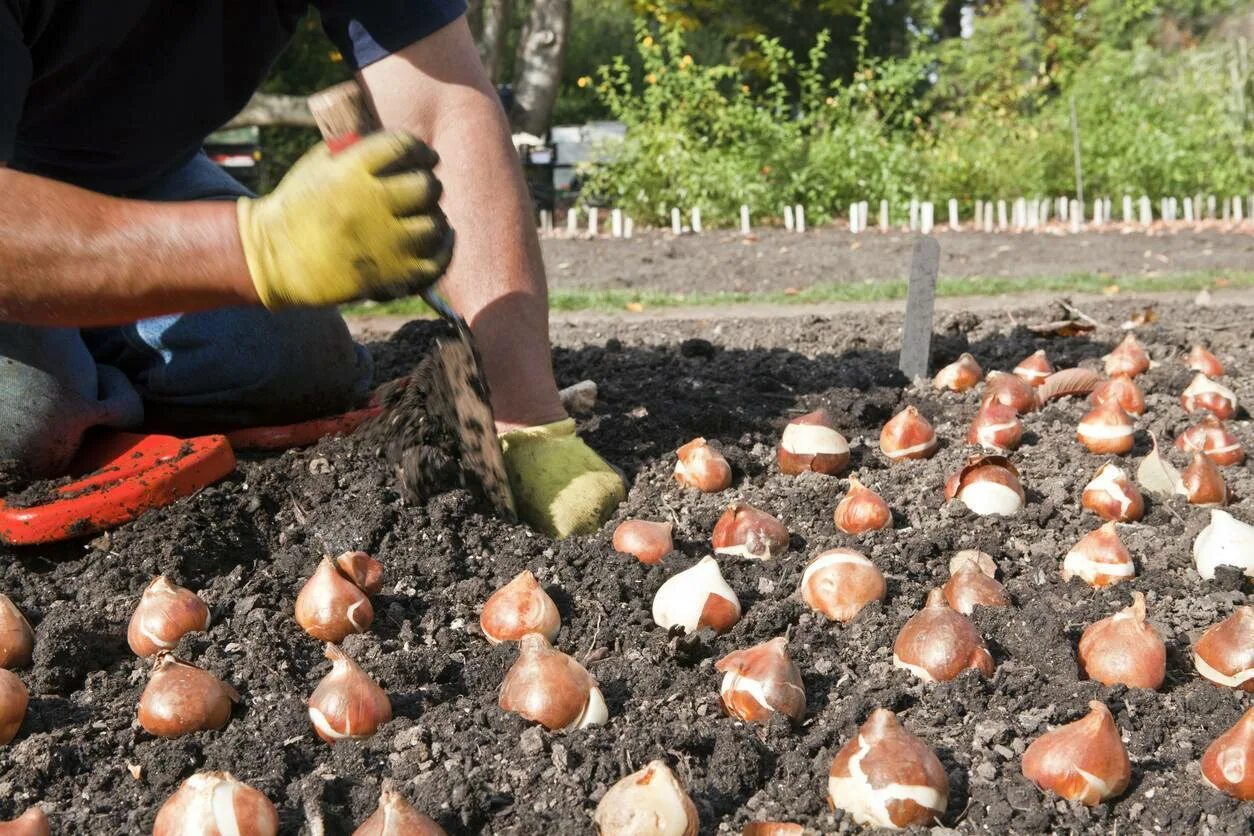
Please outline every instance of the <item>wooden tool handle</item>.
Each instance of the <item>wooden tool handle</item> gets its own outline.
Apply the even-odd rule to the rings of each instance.
[[[318,92],[308,98],[308,105],[323,138],[329,142],[338,138],[367,136],[380,128],[380,122],[372,110],[365,91],[357,81],[350,80]]]

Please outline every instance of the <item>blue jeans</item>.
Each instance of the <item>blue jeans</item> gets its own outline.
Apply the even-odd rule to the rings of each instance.
[[[94,426],[133,428],[143,424],[165,429],[196,431],[292,421],[343,411],[365,396],[373,373],[369,353],[354,343],[341,316],[333,309],[294,309],[273,313],[257,306],[155,317],[120,327],[86,329],[37,327],[0,322],[0,462],[16,460],[37,476],[61,473],[77,449],[84,432]],[[127,197],[156,201],[235,199],[249,192],[202,154],[142,192]]]

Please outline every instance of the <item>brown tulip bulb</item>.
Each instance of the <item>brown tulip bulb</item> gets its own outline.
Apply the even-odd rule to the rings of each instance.
[[[335,558],[336,565],[343,575],[350,580],[368,596],[376,594],[382,589],[384,568],[382,564],[363,551],[346,551]]]
[[[499,706],[505,711],[515,713],[530,721],[539,723],[551,731],[580,729],[605,723],[608,718],[608,710],[597,682],[577,660],[553,648],[542,634],[531,633],[519,641],[519,655],[503,681],[499,697]]]
[[[769,560],[787,551],[789,542],[789,533],[786,527],[775,517],[746,503],[732,502],[717,522],[712,535],[712,545],[716,554],[729,555],[761,560]]]
[[[741,831],[741,836],[803,836],[804,828],[800,824],[788,822],[750,822],[745,824]]]
[[[1144,396],[1139,386],[1129,377],[1125,375],[1120,375],[1100,382],[1090,396],[1090,402],[1095,406],[1099,406],[1104,402],[1112,400],[1117,402],[1129,415],[1140,415],[1144,414],[1146,407]]]
[[[1232,390],[1210,379],[1203,374],[1198,373],[1180,397],[1182,407],[1190,414],[1204,410],[1208,411],[1221,420],[1228,420],[1236,414],[1238,406],[1237,397]]]
[[[846,623],[852,620],[869,602],[883,600],[886,592],[886,581],[879,569],[863,555],[851,549],[837,548],[820,553],[805,567],[800,586],[801,599],[812,609],[831,620]]]
[[[947,807],[949,786],[945,770],[934,752],[921,740],[901,727],[894,712],[881,708],[874,711],[859,729],[856,737],[845,744],[837,753],[830,768],[828,789],[829,801],[834,808],[848,812],[858,824],[894,829],[935,825]]]
[[[1077,438],[1090,452],[1101,455],[1113,454],[1120,455],[1130,452],[1134,445],[1135,422],[1116,400],[1108,400],[1094,408],[1084,416],[1077,428]]]
[[[1093,587],[1102,587],[1116,584],[1135,575],[1135,567],[1130,554],[1119,539],[1115,522],[1111,521],[1080,539],[1064,557],[1062,575],[1064,582],[1076,577]]]
[[[1013,374],[997,371],[988,373],[981,399],[982,405],[991,401],[995,401],[1011,407],[1021,414],[1026,414],[1036,410],[1040,403],[1035,387]]]
[[[747,649],[735,651],[725,656],[715,664],[716,670],[725,674],[720,689],[720,696],[727,713],[744,721],[767,724],[773,714],[782,714],[797,723],[804,719],[806,704],[804,684],[799,670],[787,653],[787,638],[780,637]]]
[[[233,704],[239,702],[241,696],[233,688],[216,677],[213,673],[180,660],[169,652],[162,651],[157,656],[148,682],[141,696],[138,709],[138,719],[141,726],[152,735],[167,738],[175,738],[198,731],[222,729],[229,721]]]
[[[928,458],[936,452],[938,443],[935,433],[931,425],[914,406],[909,406],[887,422],[882,429],[880,437],[880,448],[884,455],[892,461]]]
[[[738,622],[741,615],[741,607],[738,597],[725,581],[714,558],[706,556],[695,565],[673,576],[663,583],[655,595],[652,607],[652,615],[655,623],[667,630],[681,625],[687,633],[692,633],[703,627],[708,627],[719,633],[727,631]]]
[[[1160,634],[1147,622],[1144,595],[1133,591],[1133,604],[1127,608],[1086,628],[1081,637],[1078,648],[1080,665],[1086,676],[1105,685],[1122,684],[1130,688],[1158,689],[1165,678],[1166,662],[1166,649]]]
[[[834,513],[834,522],[837,529],[846,534],[857,535],[890,527],[892,520],[892,513],[886,502],[876,493],[862,484],[855,476],[851,476],[849,491],[836,506]]]
[[[780,471],[791,476],[808,471],[830,475],[838,475],[847,468],[850,460],[850,449],[847,441],[835,428],[834,422],[826,410],[820,409],[793,419],[785,428],[776,454]]]
[[[1042,404],[1068,397],[1088,395],[1095,391],[1104,379],[1097,372],[1083,368],[1071,368],[1062,370],[1050,375],[1036,391],[1038,402]]]
[[[24,666],[31,661],[34,636],[29,623],[20,611],[6,595],[0,593],[0,668],[14,668]]]
[[[1228,490],[1222,475],[1214,462],[1202,452],[1195,452],[1191,463],[1181,474],[1181,483],[1190,504],[1202,506],[1214,506],[1227,504]]]
[[[1254,605],[1237,607],[1231,616],[1206,630],[1194,647],[1192,656],[1198,673],[1216,684],[1254,693]]]
[[[963,353],[957,360],[941,369],[934,378],[932,384],[934,389],[961,392],[969,390],[978,384],[983,379],[983,371],[979,364],[971,354]]]
[[[1175,445],[1178,449],[1188,452],[1204,452],[1217,466],[1224,467],[1239,464],[1244,461],[1245,455],[1242,444],[1220,419],[1208,414],[1199,422],[1182,433],[1175,441]]]
[[[1201,761],[1201,771],[1206,784],[1241,801],[1254,801],[1254,707],[1249,707],[1235,725],[1218,737],[1206,750]]]
[[[29,699],[28,691],[20,679],[8,670],[0,668],[0,746],[9,743],[16,735],[25,717]]]
[[[600,836],[696,836],[700,825],[697,810],[681,783],[662,760],[654,760],[640,770],[618,780],[606,793],[597,805],[594,817]]]
[[[1144,500],[1138,488],[1123,469],[1109,462],[1101,467],[1083,489],[1082,498],[1082,506],[1105,520],[1125,523],[1140,520],[1144,512]]]
[[[7,822],[0,822],[0,836],[49,836],[50,830],[46,814],[38,807],[29,807],[20,817]]]
[[[208,630],[210,615],[207,605],[194,593],[174,584],[162,575],[154,579],[144,591],[129,623],[127,637],[130,648],[138,657],[149,657],[163,650],[172,650],[183,635]]]
[[[1055,370],[1044,350],[1038,350],[1019,363],[1013,370],[1013,374],[1019,377],[1029,384],[1035,387],[1040,387]]]
[[[926,682],[949,681],[971,667],[986,677],[994,673],[994,663],[977,629],[968,617],[950,608],[941,589],[933,589],[929,594],[924,608],[909,619],[900,631],[894,644],[893,661],[894,666],[907,670]]]
[[[278,816],[275,807],[261,792],[239,781],[227,772],[200,772],[189,777],[161,808],[154,823],[153,836],[275,836],[278,832]]]
[[[963,550],[954,555],[949,564],[950,577],[942,589],[946,601],[952,609],[964,615],[970,615],[976,606],[1001,607],[1010,605],[1009,597],[1004,587],[995,579],[996,565],[989,554],[974,550]]]
[[[1118,729],[1111,714],[1104,704],[1091,700],[1089,714],[1081,719],[1049,731],[1031,743],[1023,755],[1022,770],[1024,775],[1044,790],[1051,791],[1065,799],[1079,801],[1089,806],[1093,806],[1124,791],[1130,782],[1130,763]]]
[[[944,492],[947,500],[960,500],[972,512],[981,516],[996,515],[1013,516],[1021,510],[1025,501],[1025,495],[1019,479],[1017,468],[1005,457],[976,455],[969,458],[965,466],[947,479]]]
[[[529,570],[524,570],[506,585],[492,594],[485,603],[480,620],[480,626],[486,638],[493,644],[519,640],[528,633],[541,633],[550,641],[554,641],[561,626],[560,617],[556,605]]]
[[[730,486],[732,477],[730,466],[720,451],[710,446],[706,440],[699,437],[681,446],[677,452],[678,458],[674,473],[675,480],[682,486],[694,488],[705,493],[714,493],[724,490]]]
[[[1123,375],[1134,377],[1148,370],[1150,366],[1150,360],[1148,355],[1134,333],[1129,332],[1113,351],[1103,358],[1105,371],[1108,376]]]
[[[373,606],[365,593],[339,570],[330,557],[324,557],[315,572],[298,593],[295,606],[295,619],[308,634],[321,641],[338,642],[350,634],[364,632],[371,625],[374,615]]]
[[[999,451],[1007,451],[1017,449],[1022,441],[1023,425],[1018,413],[1014,408],[995,400],[988,400],[983,403],[977,412],[967,436],[967,443]]]
[[[318,736],[328,744],[343,739],[361,739],[369,737],[392,718],[392,708],[385,691],[335,644],[327,643],[324,656],[333,663],[332,670],[321,680],[308,701],[308,714]]]
[[[674,548],[672,537],[673,524],[669,522],[656,522],[641,520],[626,520],[618,525],[613,534],[612,545],[616,551],[636,557],[642,564],[656,564]]]
[[[374,813],[354,831],[352,836],[446,836],[446,831],[437,823],[413,807],[400,793],[395,791],[385,780],[378,806]]]
[[[1189,369],[1203,374],[1210,378],[1223,377],[1225,370],[1223,364],[1218,358],[1203,345],[1196,344],[1186,357],[1185,362]]]

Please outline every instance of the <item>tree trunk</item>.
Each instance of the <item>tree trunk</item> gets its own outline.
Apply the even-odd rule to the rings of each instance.
[[[511,114],[511,123],[515,130],[542,136],[548,129],[560,84],[564,52],[571,18],[572,0],[534,0],[532,11],[521,37],[517,51],[514,78],[514,102]]]
[[[507,38],[513,18],[514,0],[482,0],[482,21],[479,39],[479,51],[482,62],[489,76],[494,84],[499,84],[501,80],[505,47]]]

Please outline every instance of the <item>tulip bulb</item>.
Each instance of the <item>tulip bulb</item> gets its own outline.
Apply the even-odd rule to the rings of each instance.
[[[382,564],[363,551],[346,551],[335,558],[336,565],[342,574],[356,585],[368,596],[377,594],[382,587],[384,568]]]
[[[940,390],[944,389],[956,392],[964,392],[976,386],[983,377],[983,371],[979,364],[971,354],[963,353],[957,360],[944,367],[937,373],[932,382],[933,388]]]
[[[935,433],[931,425],[914,406],[909,406],[887,422],[882,429],[880,437],[880,448],[884,455],[892,461],[928,458],[936,452],[938,443]]]
[[[719,633],[729,630],[740,619],[741,609],[739,599],[723,578],[715,558],[707,556],[693,566],[673,576],[663,583],[656,594],[652,606],[652,615],[655,623],[666,629],[681,625],[688,634],[704,627],[708,627]]]
[[[385,780],[378,806],[374,813],[353,832],[353,836],[446,836],[446,831],[437,823],[413,807],[400,793],[396,791]]]
[[[793,475],[808,471],[830,475],[838,475],[847,468],[850,460],[850,449],[847,441],[836,429],[830,414],[823,408],[794,419],[785,427],[777,453],[778,464],[782,473]]]
[[[878,494],[861,483],[855,476],[851,476],[849,491],[836,506],[834,513],[834,522],[837,529],[844,533],[857,536],[875,530],[880,530],[890,526],[892,521],[892,514],[888,505]]]
[[[392,708],[385,691],[336,645],[328,642],[324,656],[332,662],[332,669],[319,683],[307,703],[309,716],[318,737],[329,744],[342,739],[362,739],[372,736],[383,725],[392,719]]]
[[[804,828],[800,824],[788,822],[750,822],[745,824],[741,831],[741,836],[803,836]]]
[[[1254,527],[1236,519],[1224,511],[1212,509],[1210,523],[1198,535],[1194,541],[1193,554],[1197,570],[1203,579],[1213,580],[1216,568],[1221,565],[1232,566],[1242,571],[1248,577],[1254,577]]]
[[[1123,375],[1134,377],[1148,370],[1150,366],[1150,358],[1134,333],[1129,332],[1110,354],[1103,356],[1105,371],[1108,376]]]
[[[1245,455],[1242,445],[1233,433],[1218,418],[1208,414],[1198,423],[1186,430],[1176,439],[1175,444],[1178,449],[1188,452],[1204,452],[1217,466],[1224,467],[1239,464],[1244,461]]]
[[[947,807],[949,786],[945,770],[934,752],[920,739],[902,728],[892,710],[875,709],[858,731],[858,735],[838,751],[829,770],[828,796],[832,807],[848,812],[858,824],[894,829],[935,825]]]
[[[1010,602],[1006,590],[995,578],[996,566],[991,556],[983,552],[975,550],[964,550],[955,554],[949,565],[950,577],[942,589],[946,601],[952,609],[964,615],[970,615],[976,606],[1001,607],[1008,606]]]
[[[1045,381],[1055,370],[1044,350],[1038,350],[1018,364],[1013,371],[1013,374],[1019,377],[1032,386],[1037,387],[1041,386]]]
[[[1220,377],[1224,375],[1224,367],[1221,361],[1203,345],[1196,343],[1184,360],[1189,369],[1203,374],[1210,378]]]
[[[1129,415],[1140,415],[1144,414],[1146,407],[1144,396],[1138,385],[1129,377],[1125,375],[1120,375],[1100,382],[1090,395],[1090,402],[1095,406],[1099,406],[1107,401],[1116,401]]]
[[[1024,775],[1044,790],[1053,792],[1065,799],[1079,801],[1089,806],[1093,806],[1124,791],[1130,782],[1130,763],[1114,719],[1104,704],[1091,700],[1089,714],[1083,718],[1050,731],[1031,743],[1023,755],[1022,770]]]
[[[29,623],[20,611],[6,595],[0,593],[0,668],[13,668],[25,665],[31,661],[34,635]]]
[[[195,593],[174,584],[162,575],[154,579],[144,591],[129,623],[127,637],[129,646],[136,655],[142,657],[152,656],[163,650],[172,650],[183,635],[208,630],[210,614],[207,606]]]
[[[949,681],[971,667],[987,677],[994,673],[994,663],[975,625],[965,616],[949,607],[941,589],[933,589],[929,594],[924,608],[909,619],[900,631],[894,644],[893,665],[908,671],[926,682]]]
[[[597,805],[594,817],[600,836],[696,836],[699,828],[699,820],[696,808],[678,779],[662,760],[654,760],[642,769],[619,780],[606,793]]]
[[[1014,408],[995,400],[986,400],[977,412],[967,436],[967,443],[999,451],[1007,451],[1017,449],[1021,443],[1023,432],[1023,425],[1018,413]]]
[[[1237,608],[1231,616],[1206,630],[1195,645],[1193,651],[1194,664],[1200,675],[1216,684],[1254,693],[1254,607],[1248,605]]]
[[[1254,801],[1254,706],[1247,709],[1235,725],[1217,738],[1207,749],[1201,761],[1201,771],[1206,784],[1241,801]]]
[[[49,836],[50,832],[48,820],[45,813],[38,807],[29,807],[20,817],[7,822],[0,822],[0,836]]]
[[[981,400],[982,405],[991,401],[995,401],[1011,407],[1021,414],[1033,412],[1039,407],[1040,401],[1035,387],[1016,375],[998,371],[992,371],[987,376]]]
[[[551,646],[545,637],[537,633],[525,635],[519,642],[519,656],[503,680],[498,703],[503,710],[518,714],[530,721],[539,723],[551,731],[580,729],[605,723],[608,718],[608,710],[597,682],[578,661]]]
[[[833,621],[850,622],[869,602],[883,600],[886,592],[886,582],[880,570],[862,554],[850,549],[838,548],[820,553],[805,567],[800,586],[801,599],[812,609]]]
[[[682,486],[695,488],[703,493],[715,493],[730,487],[732,476],[730,466],[720,451],[710,446],[706,440],[699,437],[681,446],[677,452],[678,458],[674,473],[675,480]]]
[[[1206,375],[1198,373],[1182,394],[1180,399],[1182,407],[1191,414],[1205,409],[1221,420],[1231,419],[1236,413],[1238,408],[1237,397],[1231,389],[1210,379]]]
[[[278,816],[274,805],[259,791],[237,780],[229,772],[200,772],[189,777],[161,808],[154,823],[153,836],[273,836],[278,833]]]
[[[344,575],[329,556],[324,556],[315,572],[298,593],[295,606],[295,619],[308,634],[321,641],[338,642],[350,634],[365,632],[373,621],[374,612],[369,598],[352,580]]]
[[[656,522],[641,520],[626,520],[618,525],[613,534],[612,545],[616,551],[634,556],[643,564],[656,564],[674,548],[672,537],[673,524],[669,522]]]
[[[1189,503],[1202,506],[1225,505],[1228,499],[1228,492],[1226,484],[1215,463],[1203,453],[1195,452],[1191,463],[1181,474],[1181,483]]]
[[[1134,445],[1134,434],[1135,422],[1116,400],[1108,400],[1097,406],[1084,416],[1077,428],[1077,438],[1090,452],[1101,455],[1112,454],[1121,455],[1130,452]]]
[[[1122,684],[1130,688],[1158,689],[1165,678],[1166,660],[1166,649],[1160,634],[1147,622],[1144,595],[1139,592],[1132,592],[1133,604],[1127,608],[1086,628],[1081,637],[1078,650],[1080,665],[1086,676],[1105,685]]]
[[[7,744],[15,737],[25,717],[29,699],[28,690],[17,676],[6,669],[0,667],[0,746]]]
[[[1109,462],[1102,466],[1084,488],[1082,495],[1082,506],[1105,520],[1125,523],[1140,520],[1144,512],[1144,500],[1139,490],[1123,469]]]
[[[175,738],[197,731],[222,729],[229,721],[233,704],[240,701],[240,695],[229,685],[221,681],[211,672],[182,661],[167,651],[162,651],[157,656],[148,682],[141,696],[138,709],[138,722],[149,733],[159,737]]]
[[[725,674],[720,690],[720,696],[727,713],[744,721],[767,724],[773,714],[782,714],[797,723],[804,719],[806,704],[804,684],[799,670],[787,653],[787,638],[780,637],[744,650],[735,651],[717,661],[715,669]]]
[[[736,556],[761,560],[768,560],[786,551],[789,543],[789,533],[786,527],[775,517],[746,503],[732,502],[717,522],[712,535],[712,545],[716,554]]]
[[[480,620],[480,626],[486,638],[493,644],[519,640],[528,633],[541,633],[550,641],[554,641],[561,626],[560,618],[556,605],[529,570],[524,570],[506,585],[492,594],[485,603]]]
[[[1098,588],[1116,584],[1135,575],[1135,567],[1130,554],[1119,539],[1115,522],[1111,521],[1080,539],[1064,557],[1062,569],[1063,580],[1068,581],[1077,576],[1091,586]]]
[[[945,485],[945,499],[962,501],[973,513],[983,516],[994,515],[1013,516],[1021,510],[1025,501],[1025,495],[1019,480],[1017,468],[1006,458],[999,456],[977,456],[970,457],[962,469],[950,476]]]

